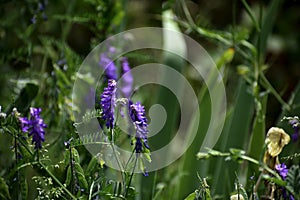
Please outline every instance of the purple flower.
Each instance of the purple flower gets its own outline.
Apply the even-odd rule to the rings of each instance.
[[[282,178],[284,181],[286,178],[288,173],[288,169],[286,165],[283,163],[281,164],[279,164],[275,165],[275,168],[279,174]]]
[[[294,197],[291,193],[290,195],[284,187],[283,189],[283,198],[285,199],[294,200]]]
[[[130,71],[131,70],[127,59],[125,56],[123,59],[122,57],[122,74],[124,74],[123,77],[122,82],[122,86],[121,90],[125,98],[129,98],[131,94],[133,85],[133,79],[132,75]]]
[[[299,122],[298,118],[294,117],[296,118],[294,118],[290,120],[289,121],[289,122],[292,126],[294,130],[294,132],[292,136],[292,140],[295,142],[298,140],[300,132],[299,131]]]
[[[45,10],[45,6],[44,3],[40,2],[39,1],[38,6],[39,11],[44,11]]]
[[[106,127],[112,129],[114,126],[114,115],[116,96],[116,81],[112,79],[109,79],[108,82],[108,86],[106,87],[101,95],[101,100],[100,98],[102,110],[102,119],[106,121]]]
[[[30,19],[31,24],[35,24],[37,20],[36,15],[34,15],[31,19],[31,21]]]
[[[129,113],[130,117],[136,128],[136,132],[135,139],[136,139],[135,146],[135,152],[137,153],[141,153],[143,149],[143,146],[149,149],[147,138],[147,132],[148,134],[147,126],[148,128],[147,119],[145,113],[144,105],[143,107],[140,103],[141,102],[138,102],[134,104],[130,101],[129,102]]]
[[[29,137],[32,136],[32,143],[35,143],[35,149],[41,149],[42,147],[42,143],[44,140],[45,131],[44,130],[47,126],[44,122],[42,118],[40,116],[41,108],[32,108],[31,106],[30,111],[30,115],[31,115],[30,119],[26,118],[27,117],[20,118],[22,129],[23,132],[29,132],[28,135]]]
[[[114,63],[105,53],[101,53],[100,56],[99,64],[105,71],[105,75],[107,80],[112,79],[117,80],[117,71],[116,67]]]

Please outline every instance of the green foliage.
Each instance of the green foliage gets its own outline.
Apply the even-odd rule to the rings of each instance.
[[[7,200],[11,199],[8,186],[5,181],[1,176],[0,179],[0,195],[1,199],[6,200]]]
[[[287,182],[287,187],[289,187],[291,191],[295,198],[295,199],[299,199],[300,197],[300,170],[299,165],[293,165],[289,170],[286,180]]]
[[[200,184],[199,189],[195,190],[196,191],[192,193],[185,198],[185,200],[212,200],[212,198],[210,194],[210,192],[209,185],[207,183],[205,178],[203,179],[200,177],[198,177],[200,181]]]
[[[275,169],[271,169],[263,163],[264,147],[264,138],[267,128],[275,125],[283,128],[292,137],[296,130],[289,123],[290,117],[299,116],[300,110],[300,89],[298,63],[299,48],[295,47],[298,42],[297,10],[299,6],[296,2],[276,0],[266,2],[260,1],[234,0],[231,5],[221,1],[214,1],[207,3],[192,1],[167,1],[165,7],[156,2],[89,0],[79,1],[73,0],[60,2],[56,1],[28,0],[26,1],[0,1],[0,14],[0,144],[0,199],[187,199],[210,199],[227,198],[231,195],[240,194],[246,199],[261,197],[269,192],[271,185],[275,187],[274,198],[283,199],[283,191],[293,195],[295,199],[300,199],[299,141],[291,141],[277,159],[281,163],[285,162],[289,169],[287,177],[284,181]],[[118,33],[129,27],[161,26],[188,34],[200,44],[213,56],[226,88],[228,105],[225,125],[220,138],[214,149],[198,152],[211,119],[211,99],[208,88],[215,84],[213,72],[207,84],[198,79],[185,61],[177,56],[168,52],[142,53],[138,51],[132,52],[128,57],[132,63],[132,67],[144,62],[157,62],[156,56],[163,59],[163,63],[182,73],[191,84],[198,98],[201,117],[199,124],[195,123],[197,116],[190,123],[187,132],[198,131],[195,139],[183,157],[167,167],[142,178],[132,173],[134,166],[144,170],[146,162],[151,162],[151,151],[156,150],[165,145],[173,138],[181,116],[179,106],[172,92],[162,87],[156,92],[139,92],[138,97],[145,100],[146,107],[150,108],[150,103],[159,103],[164,107],[168,115],[168,120],[160,133],[149,139],[151,150],[143,148],[143,155],[137,158],[133,152],[129,162],[119,164],[126,172],[113,171],[106,166],[105,156],[100,153],[93,157],[83,146],[88,145],[106,146],[112,148],[114,159],[119,162],[119,152],[111,146],[113,143],[132,152],[135,145],[130,144],[128,136],[117,123],[113,131],[104,128],[103,134],[97,131],[79,136],[75,129],[86,124],[91,120],[96,120],[103,126],[102,112],[97,101],[94,109],[87,112],[83,117],[81,122],[74,123],[73,111],[79,111],[72,102],[72,87],[76,77],[87,83],[96,82],[90,74],[77,72],[86,55],[97,45],[110,36]],[[31,136],[21,131],[19,117],[27,116],[30,107],[42,107],[42,116],[48,126],[46,130],[45,141],[41,150],[34,149]],[[169,49],[175,48],[184,54],[189,52],[183,38],[163,43]],[[173,82],[175,87],[182,88],[179,80],[163,80]],[[95,100],[100,96],[103,88],[97,88]],[[128,35],[126,42],[130,43],[135,39]],[[279,38],[279,43],[274,43],[273,38]],[[198,178],[197,172],[206,179]],[[172,38],[168,35],[163,35],[165,39]],[[134,136],[130,142],[136,143]],[[94,142],[96,137],[102,142]]]

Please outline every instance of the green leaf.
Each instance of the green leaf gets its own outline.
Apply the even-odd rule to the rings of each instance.
[[[71,149],[72,157],[76,163],[79,163],[80,161],[80,159],[78,151],[74,148],[72,147]]]
[[[267,43],[268,37],[271,33],[273,28],[276,17],[281,7],[283,0],[272,0],[274,1],[270,1],[270,4],[267,9],[266,14],[263,20],[259,38],[259,46],[261,57],[261,58],[265,58],[265,54]]]
[[[67,169],[67,171],[65,183],[66,186],[69,186],[71,182],[72,176],[71,166],[70,165]]]
[[[28,199],[28,184],[25,176],[23,174],[20,178],[21,189],[21,193],[22,199]]]
[[[86,190],[88,189],[88,184],[85,177],[84,172],[82,168],[78,162],[75,162],[74,169],[75,167],[76,175],[77,179],[78,177],[78,182],[81,187]]]
[[[286,179],[287,183],[287,184],[292,190],[294,194],[296,194],[300,195],[300,170],[299,165],[291,165],[293,166],[289,169],[288,174]]]
[[[38,89],[39,89],[38,85],[31,83],[27,83],[26,85],[21,91],[19,95],[14,102],[9,108],[7,113],[11,113],[13,108],[16,107],[19,112],[22,113],[23,113],[28,110],[33,100],[34,100],[38,93]]]
[[[91,176],[93,172],[97,168],[98,164],[98,160],[97,158],[93,156],[90,161],[85,171],[85,175],[87,176]]]
[[[65,151],[64,158],[64,166],[67,167],[70,163],[70,152],[68,149]]]
[[[55,63],[53,67],[54,68],[58,81],[58,86],[59,84],[60,88],[64,88],[70,85],[72,85],[69,79],[66,74],[67,73],[64,73]]]
[[[254,14],[251,9],[247,2],[245,1],[247,0],[242,0],[242,2],[245,8],[247,13],[251,19],[253,24],[258,32],[259,30],[260,32],[260,28],[258,23],[256,19],[255,18]]]
[[[253,117],[254,109],[254,98],[248,91],[249,87],[242,78],[240,80],[233,106],[231,112],[227,112],[228,115],[224,126],[222,134],[215,148],[217,148],[221,151],[226,151],[231,148],[234,147],[238,149],[245,149],[245,141],[247,141],[247,136],[249,133]],[[238,163],[229,162],[225,163],[224,159],[218,159],[217,161],[209,160],[210,171],[213,175],[212,185],[215,185],[211,192],[221,194],[225,193],[225,190],[229,191],[233,191],[232,184],[236,178],[234,170],[238,168]],[[227,187],[223,186],[227,184]]]
[[[194,192],[190,194],[183,200],[195,200],[196,198],[196,193]]]
[[[6,200],[10,200],[11,199],[9,191],[8,186],[5,181],[1,176],[0,179],[0,199]]]
[[[144,147],[144,150],[143,155],[148,162],[150,163],[152,160],[151,159],[151,155],[150,150]]]
[[[256,106],[258,110],[257,110],[254,122],[250,140],[249,145],[248,155],[253,158],[260,161],[263,154],[264,140],[266,132],[265,122],[267,105],[268,95],[267,93],[263,93],[259,98],[256,103],[260,105]],[[257,165],[255,168],[254,165],[250,165],[251,167],[249,168],[255,169],[256,174],[258,174],[258,172]]]

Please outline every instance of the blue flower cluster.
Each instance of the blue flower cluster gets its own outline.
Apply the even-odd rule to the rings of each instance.
[[[283,163],[281,164],[279,164],[275,165],[275,168],[276,170],[282,178],[284,181],[286,178],[288,173],[288,169],[286,165]]]
[[[121,85],[120,90],[124,97],[128,99],[128,104],[129,116],[135,128],[135,153],[143,153],[143,147],[149,149],[147,140],[148,126],[144,106],[142,106],[140,102],[133,103],[130,99],[129,101],[132,92],[133,82],[133,78],[131,73],[131,69],[129,65],[128,60],[125,56],[121,60],[121,74],[123,74],[122,78],[120,82]],[[116,66],[109,56],[115,52],[115,48],[110,48],[108,52],[100,54],[100,59],[99,64],[105,71],[105,77],[108,81],[107,87],[105,87],[100,99],[101,103],[102,113],[102,118],[106,123],[106,127],[110,129],[114,129],[114,116],[116,100],[116,82],[118,75]]]
[[[275,165],[275,168],[276,170],[279,174],[283,180],[286,180],[287,174],[288,176],[288,171],[289,171],[287,167],[284,163],[280,164]],[[294,196],[292,194],[288,194],[287,190],[284,187],[283,189],[283,195],[284,199],[287,199],[294,200]]]
[[[133,78],[130,70],[131,70],[128,60],[126,57],[121,58],[121,63],[120,63],[122,67],[120,76],[118,76],[117,68],[115,62],[110,58],[116,51],[117,50],[113,47],[109,47],[109,48],[108,52],[105,52],[100,54],[100,58],[98,63],[100,67],[104,70],[105,74],[105,80],[107,81],[110,79],[116,80],[119,78],[118,77],[122,78],[120,82],[121,86],[121,91],[123,95],[125,98],[129,98],[131,94],[133,85]]]
[[[116,81],[113,79],[109,79],[108,81],[108,85],[105,89],[104,87],[104,91],[101,95],[101,99],[102,115],[102,119],[106,121],[106,127],[112,129],[113,129],[114,125],[114,115],[116,96]]]
[[[32,143],[36,144],[35,145],[35,149],[41,149],[42,147],[42,142],[44,142],[45,138],[44,139],[45,132],[44,128],[48,127],[47,126],[44,122],[42,118],[40,116],[41,108],[32,108],[31,106],[30,111],[30,117],[29,119],[25,117],[21,118],[20,118],[22,130],[24,132],[28,132],[28,137],[32,136]]]
[[[48,0],[43,0],[45,1],[38,1],[37,8],[34,15],[31,19],[32,20],[30,20],[32,24],[35,24],[37,21],[38,14],[39,15],[41,14],[44,21],[47,21],[48,19],[48,18],[45,12],[47,4],[48,4]]]
[[[147,120],[145,111],[144,106],[142,106],[140,102],[133,103],[131,100],[128,100],[128,105],[129,115],[132,122],[134,126],[136,131],[135,136],[135,152],[138,153],[142,153],[143,151],[143,147],[149,149],[147,138],[148,128]],[[109,78],[107,87],[105,87],[100,99],[101,103],[102,113],[102,118],[106,123],[106,127],[110,129],[114,129],[114,118],[116,102],[116,81],[112,79],[110,79]]]
[[[150,156],[147,134],[148,134],[148,125],[144,106],[142,106],[140,102],[133,103],[130,99],[132,93],[133,87],[133,78],[128,60],[126,57],[120,58],[120,65],[116,65],[114,61],[110,58],[116,51],[115,47],[110,47],[108,51],[100,54],[100,59],[98,63],[105,73],[104,80],[107,81],[107,85],[102,93],[100,97],[100,105],[102,109],[102,114],[101,118],[105,121],[106,127],[111,130],[114,128],[115,112],[116,108],[117,97],[121,98],[117,95],[121,94],[124,99],[128,99],[122,102],[128,102],[128,116],[129,120],[132,124],[135,129],[135,135],[132,134],[133,130],[129,130],[130,134],[132,137],[131,144],[134,145],[134,151],[137,157],[141,156],[141,153],[145,153]],[[124,116],[124,105],[121,106],[120,113],[123,118]],[[120,92],[117,94],[117,84],[116,82],[118,78],[120,78],[118,82],[119,86],[118,88]],[[143,167],[144,176],[148,176],[148,173],[146,172],[146,168]],[[120,74],[118,74],[117,66],[121,66]],[[150,157],[146,156],[148,161],[149,161]]]
[[[134,125],[135,125],[136,131],[135,140],[136,138],[135,151],[137,153],[141,153],[143,149],[143,144],[148,150],[149,148],[147,138],[148,129],[146,128],[148,127],[147,120],[145,112],[144,106],[141,105],[140,102],[136,102],[134,105],[130,100],[129,103],[129,111],[130,117]]]
[[[292,136],[292,139],[295,143],[298,139],[300,134],[300,128],[299,130],[300,123],[298,117],[294,117],[294,118],[289,120],[290,126],[291,124],[294,130],[294,132]]]

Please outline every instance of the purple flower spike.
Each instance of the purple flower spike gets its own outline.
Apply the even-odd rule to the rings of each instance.
[[[279,174],[282,178],[284,181],[286,178],[288,173],[288,169],[286,165],[283,163],[281,164],[279,164],[275,165],[275,168]]]
[[[35,149],[41,149],[42,147],[42,142],[44,142],[44,137],[45,133],[44,128],[48,127],[47,126],[44,122],[42,118],[40,116],[41,108],[30,108],[30,115],[31,115],[30,119],[26,118],[27,117],[21,118],[19,118],[21,122],[22,130],[24,132],[29,132],[28,135],[29,137],[32,136],[32,143],[36,144],[35,145]]]
[[[103,53],[101,54],[100,55],[100,59],[99,64],[105,71],[105,75],[107,80],[112,79],[117,80],[117,70],[115,65],[113,61],[104,53]]]
[[[136,141],[135,146],[135,152],[137,153],[141,153],[143,149],[143,146],[149,149],[147,138],[147,132],[148,134],[147,126],[148,128],[147,119],[145,113],[144,105],[143,107],[140,103],[141,102],[138,102],[134,104],[131,102],[129,102],[129,112],[131,119],[134,124],[136,128],[136,133],[135,137]]]
[[[101,95],[101,99],[102,115],[102,119],[106,121],[106,127],[112,129],[114,126],[114,115],[116,96],[116,81],[112,79],[109,79],[108,82],[108,86],[106,87]]]
[[[292,135],[292,139],[295,143],[298,139],[300,134],[299,123],[299,122],[298,118],[294,118],[294,119],[289,120],[289,122],[292,126],[294,130],[294,133]]]
[[[122,58],[122,74],[124,74],[122,78],[122,86],[121,90],[125,98],[129,98],[131,94],[133,85],[133,79],[132,75],[130,71],[131,69],[129,65],[128,61],[126,57]]]

